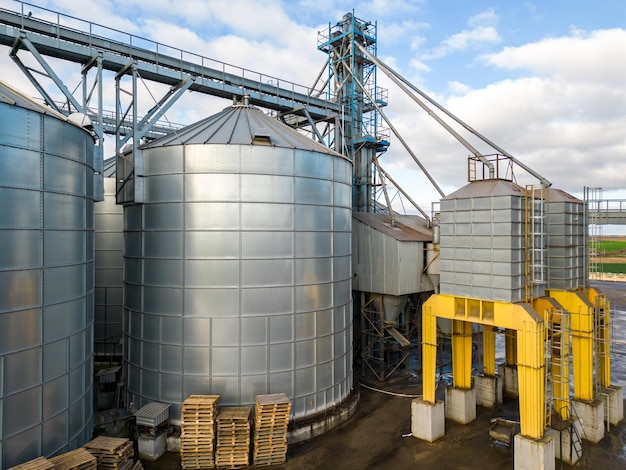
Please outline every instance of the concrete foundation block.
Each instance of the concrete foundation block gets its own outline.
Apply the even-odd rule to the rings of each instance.
[[[499,364],[498,367],[498,374],[502,379],[502,384],[503,394],[508,397],[515,398],[519,398],[518,375],[517,366],[513,365]]]
[[[608,387],[600,387],[600,398],[603,398],[605,402],[605,422],[607,422],[611,425],[617,425],[623,420],[624,416],[623,389],[622,387],[614,386]]]
[[[603,439],[605,431],[604,424],[604,401],[601,399],[597,399],[592,402],[577,400],[572,400],[572,406],[574,410],[574,416],[578,417],[582,426],[582,437],[587,440],[593,443],[597,443]]]
[[[546,435],[541,439],[534,439],[518,434],[514,436],[514,470],[551,470],[555,469],[555,442],[552,436]]]
[[[445,417],[460,424],[468,424],[476,419],[476,392],[475,388],[465,389],[453,387],[446,387],[445,406]]]
[[[167,433],[163,431],[160,435],[154,436],[140,435],[138,438],[138,451],[140,459],[154,462],[166,452],[167,445],[166,444]]]
[[[570,424],[564,429],[556,429],[550,428],[546,431],[546,435],[553,437],[555,444],[555,457],[563,462],[573,466],[577,464],[583,452],[582,441],[582,426],[579,420],[574,418]]]
[[[417,398],[412,400],[411,407],[411,428],[412,436],[426,441],[431,443],[445,435],[445,421],[444,402],[440,401],[434,404]]]
[[[492,409],[497,409],[501,407],[503,398],[502,389],[502,381],[500,376],[491,376],[477,375],[473,377],[474,388],[476,391],[476,405]]]

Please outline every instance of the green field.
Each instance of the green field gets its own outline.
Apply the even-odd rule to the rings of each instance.
[[[626,239],[601,239],[601,240],[590,242],[590,249],[597,250],[595,251],[603,253],[606,255],[613,255],[621,253],[626,253]]]
[[[626,273],[626,263],[601,263],[597,264],[599,272],[609,273],[622,274]]]

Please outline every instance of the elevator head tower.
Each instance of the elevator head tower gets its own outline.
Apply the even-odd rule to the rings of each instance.
[[[328,100],[334,100],[341,104],[341,114],[337,119],[334,138],[334,147],[336,151],[350,158],[353,163],[353,210],[360,212],[375,212],[374,195],[374,159],[380,154],[384,153],[389,145],[388,139],[381,124],[380,116],[374,103],[379,107],[386,106],[386,90],[377,86],[376,65],[362,53],[357,44],[361,45],[375,57],[377,48],[376,31],[376,23],[360,20],[351,13],[347,13],[336,25],[329,24],[328,29],[318,33],[318,49],[328,54],[328,83],[334,83],[327,88]]]

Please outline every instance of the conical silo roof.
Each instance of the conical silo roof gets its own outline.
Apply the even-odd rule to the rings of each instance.
[[[57,118],[64,121],[67,121],[67,117],[62,114],[43,104],[38,102],[0,79],[0,103],[4,103],[23,108],[43,114],[46,114]]]
[[[299,133],[287,125],[267,115],[257,108],[248,104],[235,104],[214,115],[199,121],[169,135],[151,142],[141,148],[150,148],[175,145],[208,144],[267,145],[277,147],[298,149],[338,155],[335,151]]]
[[[517,184],[507,180],[497,179],[489,179],[485,180],[474,181],[441,199],[444,200],[460,199],[480,197],[501,196],[511,195],[514,196],[525,196],[525,189]]]

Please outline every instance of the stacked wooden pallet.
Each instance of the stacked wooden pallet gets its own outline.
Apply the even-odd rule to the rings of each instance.
[[[98,466],[96,457],[82,447],[77,449],[48,459],[54,464],[55,470],[97,470]]]
[[[286,461],[287,443],[287,431],[291,407],[291,402],[284,392],[279,394],[261,395],[256,396],[254,427],[254,439],[253,461],[255,466],[282,464]]]
[[[251,425],[250,421],[251,411],[250,407],[228,407],[220,410],[216,418],[217,426],[217,439],[215,459],[215,465],[218,467],[235,468],[245,467],[249,466],[250,445],[250,437]]]
[[[219,395],[191,395],[182,403],[181,418],[181,444],[180,448],[181,458],[182,469],[200,469],[213,468],[215,464],[214,459],[215,425],[215,420]]]
[[[83,446],[84,448],[97,458],[98,465],[98,469],[115,470],[129,470],[133,465],[133,459],[134,453],[132,440],[124,438],[119,438],[99,436],[94,439]]]
[[[43,457],[40,457],[24,463],[17,466],[12,467],[8,470],[50,470],[55,469],[54,463],[47,459]]]

